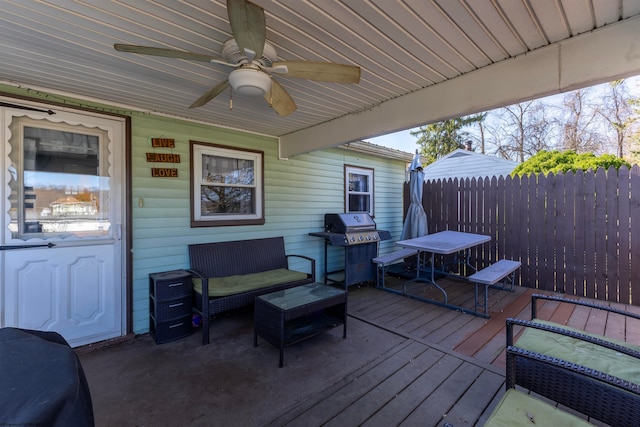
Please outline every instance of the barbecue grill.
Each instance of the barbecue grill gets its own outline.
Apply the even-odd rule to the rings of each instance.
[[[379,230],[370,215],[366,213],[333,213],[325,214],[324,232],[312,232],[308,235],[325,238],[324,261],[325,283],[331,282],[335,283],[344,282],[345,289],[351,285],[373,280],[375,276],[375,268],[371,260],[378,255],[378,242],[392,238],[390,232]],[[344,254],[344,269],[332,271],[327,270],[328,246],[343,248]],[[344,280],[331,279],[329,275],[335,275],[344,272]]]

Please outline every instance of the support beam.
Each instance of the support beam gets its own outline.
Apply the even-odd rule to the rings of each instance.
[[[280,140],[280,155],[285,158],[299,154],[328,148],[351,142],[474,113],[486,111],[527,100],[555,94],[640,74],[640,17],[634,17],[567,40],[544,47],[515,58],[505,60],[458,77],[382,103],[378,106],[282,136]]]

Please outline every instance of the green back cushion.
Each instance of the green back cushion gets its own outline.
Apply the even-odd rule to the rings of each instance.
[[[518,427],[549,426],[554,427],[591,426],[593,425],[569,413],[562,411],[555,407],[549,404],[532,397],[515,389],[509,389],[502,398],[489,419],[486,423],[484,427]]]
[[[282,268],[258,273],[222,277],[208,278],[209,297],[221,297],[250,291],[266,287],[303,280],[307,278],[307,274]],[[198,278],[192,278],[193,288],[200,294],[202,294],[202,281]]]
[[[577,339],[553,333],[532,328],[526,328],[516,343],[517,347],[558,358],[587,367],[636,383],[640,383],[640,360],[635,358],[600,346]],[[587,334],[639,351],[640,347],[627,343],[593,334]],[[560,326],[551,322],[536,320],[534,322],[555,326]],[[560,327],[584,334],[584,331],[562,326]]]

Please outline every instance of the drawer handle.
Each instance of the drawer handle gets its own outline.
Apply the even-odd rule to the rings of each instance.
[[[181,283],[176,283],[170,284],[167,286],[172,287],[181,286],[184,284],[180,282]]]
[[[183,323],[177,323],[179,324],[170,325],[169,327],[170,329],[178,327],[183,326]]]
[[[183,305],[185,303],[180,302],[180,303],[171,304],[170,303],[169,308],[173,308],[178,307]]]

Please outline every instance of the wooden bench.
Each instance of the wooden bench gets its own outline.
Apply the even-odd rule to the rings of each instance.
[[[509,291],[513,292],[515,272],[521,265],[521,262],[512,260],[502,259],[484,268],[469,276],[467,279],[475,284],[475,312],[480,315],[487,318],[489,317],[488,310],[488,288],[491,287],[503,290],[507,290],[507,286],[509,286]],[[484,296],[483,313],[478,311],[479,301],[479,294],[478,290],[480,286],[484,286]],[[503,282],[503,286],[496,286],[497,282]]]
[[[385,276],[389,266],[405,258],[413,256],[417,254],[418,250],[405,248],[400,250],[385,254],[372,259],[372,261],[376,266],[376,287],[385,288]]]
[[[506,352],[506,387],[507,391],[484,425],[489,427],[500,426],[532,426],[593,425],[565,411],[565,407],[578,412],[584,416],[613,426],[635,426],[640,418],[640,389],[637,385],[605,373],[547,355],[529,351],[518,347],[509,346]],[[543,402],[540,397],[559,403],[558,407]]]
[[[315,282],[315,259],[306,256],[285,254],[284,237],[279,237],[189,245],[190,269],[194,286],[194,309],[202,315],[202,330],[203,344],[209,344],[209,324],[211,317],[223,312],[253,304],[257,296],[306,284]],[[306,272],[289,269],[289,260],[294,257],[306,263],[308,268]]]

